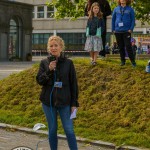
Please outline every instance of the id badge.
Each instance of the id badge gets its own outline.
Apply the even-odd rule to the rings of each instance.
[[[55,86],[53,87],[62,88],[62,82],[55,82],[54,85]]]
[[[123,22],[121,22],[117,25],[119,25],[119,27],[123,27],[123,25],[124,27]]]

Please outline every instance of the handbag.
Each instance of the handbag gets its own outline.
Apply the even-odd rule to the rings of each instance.
[[[90,36],[89,35],[89,27],[86,27],[86,37]]]
[[[98,27],[96,33],[96,35],[97,37],[101,37],[101,27]]]

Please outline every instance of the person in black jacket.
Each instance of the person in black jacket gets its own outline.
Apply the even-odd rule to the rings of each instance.
[[[49,135],[49,141],[51,150],[57,150],[58,139],[57,138],[57,112],[59,113],[63,126],[64,130],[66,134],[68,143],[70,150],[77,150],[77,144],[76,139],[73,128],[73,121],[70,117],[73,112],[76,112],[77,107],[79,106],[78,101],[78,88],[76,75],[75,68],[73,62],[62,55],[61,53],[64,48],[64,41],[58,36],[51,36],[48,41],[47,48],[51,55],[41,61],[39,69],[36,78],[38,84],[42,86],[42,91],[40,97],[40,99],[42,103],[43,110],[45,114],[48,123]]]
[[[103,49],[103,51],[100,51],[100,55],[104,57],[105,57],[105,50],[106,40],[107,26],[107,16],[111,15],[111,9],[108,1],[106,0],[88,0],[87,4],[85,8],[85,12],[84,10],[85,17],[86,16],[90,15],[88,14],[90,10],[91,6],[94,2],[98,2],[101,10],[103,14],[103,18],[105,26],[104,24],[104,28],[105,27],[102,35]]]

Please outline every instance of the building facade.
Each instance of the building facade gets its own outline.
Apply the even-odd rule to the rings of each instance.
[[[85,30],[87,21],[87,17],[82,17],[74,21],[71,21],[70,18],[66,19],[56,20],[53,17],[56,10],[56,9],[52,7],[48,7],[46,4],[48,0],[15,0],[17,1],[34,5],[34,8],[32,16],[33,18],[33,29],[34,27],[32,34],[32,50],[35,51],[40,51],[40,55],[42,52],[46,52],[47,46],[47,41],[49,36],[55,34],[53,35],[58,35],[60,36],[64,39],[66,47],[66,50],[76,50],[74,51],[80,50],[84,50],[84,46],[86,38],[85,34]],[[150,27],[148,24],[142,25],[141,21],[136,21],[136,26],[134,30],[133,37],[136,39],[137,43],[145,37],[149,39],[150,35],[148,33]],[[111,16],[109,16],[107,22],[107,38],[106,42],[110,42],[108,43],[111,44],[115,41],[115,39],[111,31]],[[146,43],[146,44],[150,44],[150,43]]]
[[[32,25],[32,21],[33,5],[25,3],[16,2],[7,0],[1,0],[0,3],[0,61],[12,60],[15,59],[22,60],[26,60],[26,56],[30,54],[31,54],[32,50]]]

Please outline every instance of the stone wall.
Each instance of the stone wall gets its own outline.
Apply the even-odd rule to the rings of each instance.
[[[9,37],[10,33],[10,20],[13,18],[17,18],[18,22],[19,34],[18,38],[18,42],[21,42],[16,44],[20,45],[19,46],[20,56],[22,60],[25,60],[26,56],[27,53],[31,53],[32,45],[31,46],[32,28],[32,17],[33,5],[10,1],[2,0],[0,2],[0,61],[4,61],[9,59],[8,56]],[[27,34],[28,36],[28,38],[24,38],[26,37]],[[25,46],[26,43],[29,46]],[[26,40],[28,41],[25,41]]]

